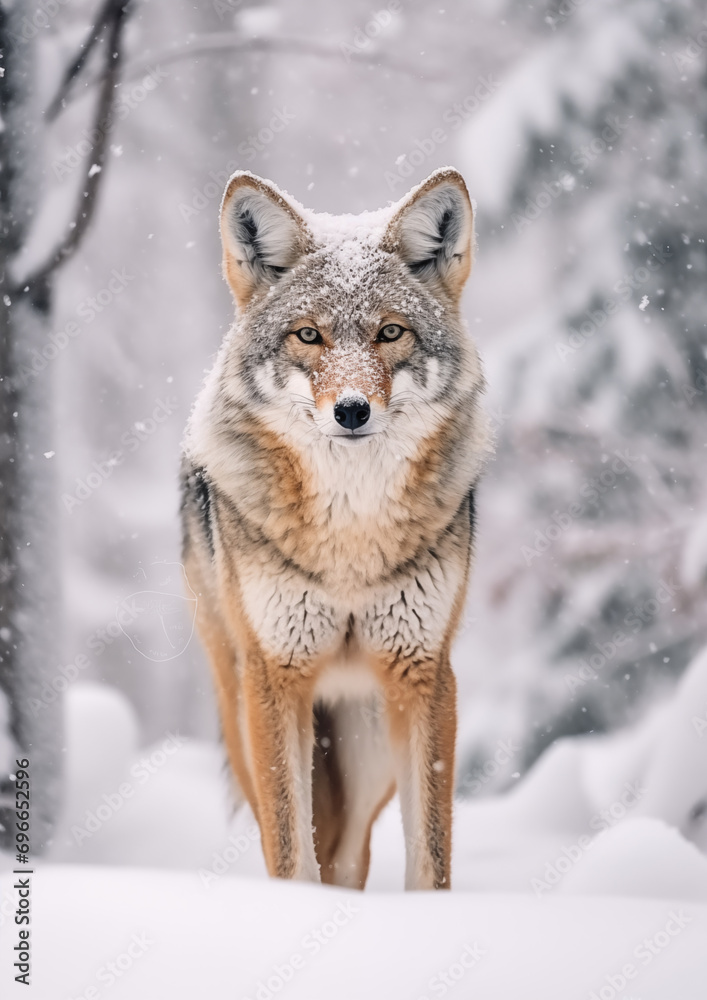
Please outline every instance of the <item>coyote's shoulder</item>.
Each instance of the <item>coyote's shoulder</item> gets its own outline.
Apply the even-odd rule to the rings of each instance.
[[[192,587],[200,592],[199,627],[212,659],[224,732],[233,769],[260,822],[270,872],[360,885],[365,879],[370,822],[397,782],[415,844],[408,849],[409,885],[448,885],[449,827],[453,775],[454,687],[448,652],[464,600],[473,534],[473,492],[488,448],[486,426],[477,402],[484,386],[478,357],[459,313],[459,297],[471,265],[473,246],[472,208],[461,176],[449,168],[437,172],[399,203],[381,212],[337,219],[311,214],[268,182],[241,172],[228,182],[221,213],[225,273],[240,309],[192,414],[185,443],[183,473],[185,559]],[[383,706],[373,717],[360,709],[377,697]]]

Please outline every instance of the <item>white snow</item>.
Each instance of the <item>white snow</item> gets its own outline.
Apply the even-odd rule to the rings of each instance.
[[[550,37],[547,43],[532,50],[502,82],[494,100],[483,105],[461,132],[460,141],[469,151],[465,172],[470,188],[488,213],[507,208],[510,193],[524,155],[524,148],[517,138],[523,134],[549,135],[557,127],[564,102],[570,102],[582,109],[592,107],[619,65],[649,57],[643,40],[632,23],[616,8],[606,10],[603,17],[588,25],[577,24],[573,33],[558,32]]]
[[[583,895],[648,896],[655,898],[707,901],[707,866],[704,855],[681,837],[677,830],[658,820],[641,818],[631,818],[598,836],[585,858],[572,869],[558,886],[558,892]]]
[[[381,368],[373,353],[361,344],[344,342],[338,344],[327,353],[320,371],[316,372],[313,378],[317,394],[323,395],[334,390],[338,390],[337,397],[350,396],[361,397],[364,389],[370,396],[381,390]]]
[[[67,807],[51,850],[33,874],[33,986],[13,986],[3,996],[30,996],[42,1000],[95,1000],[99,997],[248,1000],[382,997],[432,998],[459,987],[457,995],[491,1000],[638,997],[642,1000],[702,1000],[707,969],[707,860],[698,822],[684,823],[707,790],[707,651],[695,660],[670,704],[635,728],[606,737],[567,739],[554,744],[509,795],[458,802],[456,814],[453,893],[403,894],[404,848],[397,802],[390,804],[374,828],[371,872],[366,893],[267,880],[255,822],[247,806],[232,814],[221,752],[216,746],[169,734],[148,748],[138,749],[136,719],[127,699],[100,685],[76,684],[67,695]],[[0,965],[5,976],[12,963],[12,875],[7,871],[0,881]]]
[[[109,629],[140,565],[178,551],[174,468],[183,419],[177,415],[161,440],[145,444],[63,528],[67,549],[67,666],[58,673],[112,679],[139,707],[139,714],[111,688],[76,685],[67,700],[67,799],[63,822],[35,880],[35,985],[24,994],[56,1000],[103,997],[357,997],[592,998],[691,1000],[705,995],[705,800],[707,701],[704,669],[694,668],[677,696],[631,728],[606,736],[558,741],[508,795],[478,798],[457,806],[453,894],[403,897],[403,844],[396,802],[375,826],[370,889],[363,896],[267,881],[253,818],[245,808],[233,817],[221,753],[214,743],[183,740],[174,721],[201,735],[216,730],[196,641],[180,662],[152,662]],[[685,119],[656,84],[674,76],[673,58],[690,33],[647,49],[642,24],[660,22],[653,5],[569,2],[557,30],[530,31],[532,17],[506,22],[495,0],[480,6],[473,32],[450,32],[443,39],[446,91],[410,76],[387,94],[388,74],[358,72],[355,87],[340,86],[337,74],[347,61],[275,56],[248,100],[221,108],[200,75],[209,60],[184,61],[171,83],[116,129],[106,192],[88,242],[59,282],[53,333],[78,316],[80,331],[55,363],[64,412],[57,455],[70,488],[161,391],[164,370],[172,371],[184,416],[230,311],[218,270],[218,193],[205,195],[248,130],[259,131],[284,100],[295,124],[246,163],[301,193],[316,163],[315,205],[346,208],[381,204],[387,195],[383,167],[440,124],[440,109],[491,70],[502,80],[460,131],[464,169],[484,216],[512,231],[513,191],[524,178],[529,148],[578,118],[562,109],[573,103],[586,124],[625,83],[630,62],[656,71],[648,82],[677,138],[696,122],[685,90]],[[548,718],[541,705],[551,686],[547,636],[567,632],[568,608],[588,623],[606,591],[616,591],[617,566],[653,544],[642,521],[631,551],[621,547],[632,529],[631,506],[614,537],[604,525],[592,541],[609,545],[611,566],[592,570],[592,553],[556,590],[566,601],[549,626],[529,621],[546,573],[564,571],[557,552],[579,534],[579,523],[523,577],[517,571],[517,551],[537,525],[522,482],[573,481],[564,455],[534,453],[542,420],[577,435],[572,460],[582,469],[583,430],[613,442],[625,392],[646,380],[657,360],[677,385],[687,382],[682,352],[669,330],[659,339],[661,292],[639,286],[624,304],[614,284],[635,265],[623,261],[622,194],[647,174],[654,217],[693,193],[687,179],[700,173],[689,155],[664,208],[659,167],[656,119],[627,118],[625,140],[600,160],[608,177],[592,177],[592,200],[559,192],[553,205],[571,207],[565,217],[552,208],[506,243],[487,229],[468,300],[489,375],[489,403],[516,448],[512,479],[486,477],[475,586],[485,597],[472,603],[476,617],[456,649],[462,716],[460,754],[518,740],[499,778],[523,771],[523,753]],[[677,544],[680,593],[655,632],[647,625],[635,650],[679,638],[681,620],[697,621],[707,562],[707,522],[697,502]],[[341,269],[356,265],[372,227],[380,235],[397,205],[344,218],[301,210],[322,243],[336,246]],[[79,168],[46,199],[23,262],[26,269],[44,257],[70,217]],[[568,340],[567,317],[580,328],[596,286],[622,309],[616,323],[598,323],[579,350],[561,359],[556,348]],[[78,141],[88,106],[78,100],[52,128],[44,174]],[[0,994],[25,995],[10,988],[12,879],[6,874],[0,890]],[[129,265],[130,291],[86,323],[79,309],[105,290],[113,266]],[[280,31],[272,5],[240,11],[230,2],[243,38]],[[337,913],[340,898],[360,909],[315,956],[302,942]],[[186,5],[170,26],[181,38],[211,27],[212,6]],[[301,5],[282,12],[282,31],[317,37],[319,10]],[[559,391],[584,372],[598,395],[580,408],[556,404]],[[66,54],[51,30],[40,63],[52,84]],[[283,987],[259,987],[296,951],[305,963]],[[606,341],[617,354],[615,378],[592,376],[595,354]],[[331,7],[333,37],[354,39],[352,11]],[[411,173],[410,183],[456,152],[442,144]],[[436,58],[434,20],[405,17],[427,36],[422,47]],[[14,756],[0,692],[0,762]],[[620,677],[610,683],[599,681],[614,706],[624,697]],[[531,168],[522,198],[538,199],[540,181]],[[551,179],[568,177],[565,152],[558,148]],[[574,152],[595,132],[564,132]],[[113,984],[101,969],[115,960],[127,966]],[[77,21],[66,37],[67,50],[77,46],[84,28]],[[470,969],[461,963],[477,946],[486,951]],[[76,651],[91,652],[90,666],[72,664]],[[688,417],[698,412],[699,395],[686,397]],[[186,222],[177,205],[181,198],[195,206]],[[548,520],[554,506],[547,497],[537,507]],[[163,29],[143,24],[147,44]],[[675,523],[675,494],[664,520]],[[704,53],[686,71],[697,75]]]
[[[363,404],[368,402],[364,394],[358,389],[351,387],[344,387],[339,393],[335,403],[344,405]]]
[[[422,182],[412,187],[397,202],[390,202],[381,208],[355,214],[349,213],[335,214],[314,211],[301,204],[297,199],[282,189],[273,181],[267,178],[263,178],[276,194],[284,200],[306,223],[319,246],[338,247],[347,261],[355,252],[352,245],[361,242],[372,247],[377,245],[384,234],[390,222],[406,202],[412,201],[423,185],[429,181],[431,177],[441,176],[457,168],[444,166],[436,169]],[[261,180],[248,170],[235,172]]]
[[[457,987],[456,997],[510,1000],[526,996],[546,1000],[588,998],[632,964],[631,987],[642,1000],[702,1000],[705,970],[704,940],[707,929],[707,906],[658,900],[565,897],[542,903],[516,894],[384,895],[244,879],[226,879],[206,891],[194,874],[58,867],[40,869],[35,876],[33,943],[36,971],[32,988],[13,986],[3,996],[32,996],[40,1000],[86,1000],[109,996],[114,1000],[270,1000],[275,996],[296,1000],[399,1000],[440,996]],[[4,966],[11,935],[4,934],[0,948]],[[641,955],[655,938],[655,954]],[[670,937],[665,925],[679,932]]]
[[[251,37],[268,37],[275,33],[280,25],[281,13],[276,7],[264,5],[257,7],[250,7],[238,11],[236,17],[237,26],[244,36]],[[235,10],[238,5],[232,2],[231,6]]]

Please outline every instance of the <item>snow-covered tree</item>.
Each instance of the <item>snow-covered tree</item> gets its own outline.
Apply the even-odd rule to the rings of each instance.
[[[63,347],[50,328],[53,274],[77,249],[90,223],[101,178],[105,138],[97,143],[86,169],[75,218],[67,221],[66,235],[33,259],[27,251],[45,187],[42,175],[46,122],[59,108],[93,49],[105,39],[106,55],[100,81],[94,126],[99,129],[111,111],[120,63],[119,45],[126,6],[124,0],[105,0],[76,59],[67,68],[56,98],[47,114],[37,55],[37,37],[50,15],[24,2],[0,5],[0,113],[3,119],[0,134],[0,689],[3,694],[3,726],[7,727],[0,782],[0,844],[12,842],[14,797],[12,774],[15,757],[29,758],[32,790],[31,845],[41,851],[49,837],[58,806],[61,765],[61,686],[55,684],[58,661],[61,655],[61,620],[57,482],[55,474],[53,387],[51,376],[37,377]]]
[[[633,716],[678,676],[704,638],[703,609],[707,592],[707,327],[705,322],[707,207],[703,180],[707,166],[705,103],[707,35],[700,10],[686,1],[632,0],[623,4],[564,1],[538,11],[528,56],[518,62],[462,137],[473,191],[478,196],[481,253],[503,260],[504,283],[516,300],[516,310],[489,347],[491,398],[498,416],[498,456],[485,487],[489,512],[480,599],[489,647],[497,652],[506,708],[500,730],[519,734],[526,763],[559,734],[606,729]],[[487,753],[479,746],[467,759],[470,767]],[[505,7],[510,18],[523,6],[511,1]]]

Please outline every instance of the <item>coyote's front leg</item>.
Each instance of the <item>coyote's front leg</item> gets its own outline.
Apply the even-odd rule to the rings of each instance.
[[[450,889],[452,807],[454,784],[454,752],[456,729],[456,681],[447,656],[443,654],[438,662],[395,664],[389,672],[386,687],[386,698],[406,845],[406,872],[405,885],[407,889]]]
[[[293,666],[281,666],[252,640],[244,655],[243,680],[247,742],[264,854],[269,874],[283,878],[320,881],[320,874],[315,855],[312,828],[312,790],[313,716],[310,684]]]

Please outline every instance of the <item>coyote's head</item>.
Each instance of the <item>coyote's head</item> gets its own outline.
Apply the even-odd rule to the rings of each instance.
[[[230,179],[223,199],[221,217],[224,273],[238,304],[239,318],[222,352],[221,390],[299,450],[315,447],[368,449],[391,445],[398,456],[411,454],[422,437],[434,435],[441,422],[465,414],[469,419],[482,379],[476,352],[459,316],[459,298],[471,267],[474,242],[472,207],[462,175],[450,168],[438,170],[394,206],[375,212],[339,217],[310,213],[269,182],[240,171]]]

